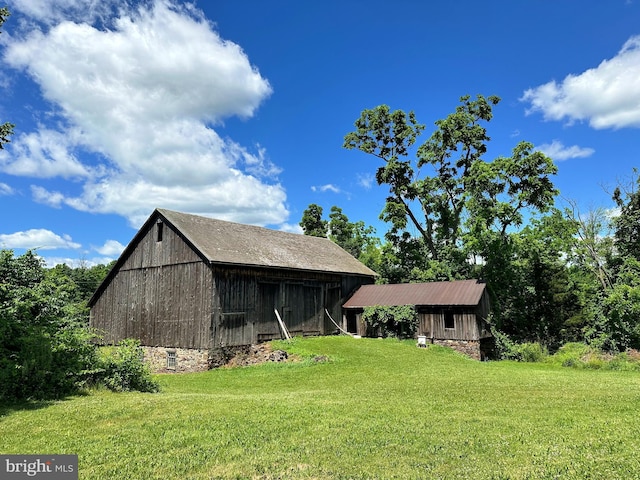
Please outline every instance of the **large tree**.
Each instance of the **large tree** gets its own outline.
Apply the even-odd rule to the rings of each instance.
[[[451,115],[435,122],[436,129],[429,139],[417,148],[413,148],[424,129],[413,112],[407,114],[401,110],[392,111],[385,105],[364,111],[355,123],[356,129],[345,136],[344,148],[358,149],[383,161],[376,171],[377,183],[389,186],[389,194],[381,218],[391,224],[387,237],[396,247],[401,257],[426,259],[422,269],[438,271],[437,276],[450,278],[469,275],[469,259],[488,256],[496,241],[506,241],[509,228],[522,226],[524,211],[547,212],[552,206],[556,192],[550,178],[557,170],[551,159],[534,149],[530,143],[522,142],[516,145],[510,157],[500,157],[490,162],[484,159],[489,139],[484,125],[493,117],[492,107],[498,104],[499,98],[494,96],[486,97],[480,95],[473,101],[468,95],[460,98],[461,103]]]

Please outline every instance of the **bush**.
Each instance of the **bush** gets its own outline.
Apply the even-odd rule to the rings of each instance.
[[[400,338],[413,338],[417,330],[418,324],[418,318],[417,313],[414,307],[409,305],[402,306],[379,306],[365,307],[362,316],[362,320],[372,329],[380,335],[384,337],[390,336]]]
[[[547,348],[536,342],[528,342],[530,343],[512,344],[509,349],[505,354],[505,358],[518,361],[527,362],[543,362],[548,356]]]
[[[125,339],[119,343],[117,347],[104,349],[100,358],[94,384],[103,385],[109,389],[117,392],[130,391],[155,392],[159,391],[159,385],[152,377],[148,367],[143,360],[143,353],[139,341],[132,339]]]
[[[129,390],[156,391],[157,386],[142,363],[139,346],[135,341],[126,341],[114,351],[113,357],[98,357],[94,342],[95,334],[86,325],[87,312],[86,303],[74,301],[77,287],[62,268],[46,270],[41,258],[30,251],[16,258],[11,250],[0,250],[0,399],[43,399],[60,398],[77,392],[82,388],[102,383],[113,390]]]
[[[616,354],[612,354],[597,348],[581,343],[567,343],[562,347],[552,356],[548,358],[548,363],[557,364],[566,367],[600,370],[627,370],[640,371],[640,357],[632,350]]]

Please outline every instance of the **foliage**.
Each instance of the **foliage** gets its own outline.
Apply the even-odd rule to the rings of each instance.
[[[321,237],[326,237],[328,225],[326,221],[322,219],[323,210],[322,207],[316,204],[310,204],[307,209],[303,212],[303,216],[301,222],[299,223],[305,235]]]
[[[548,356],[548,350],[542,344],[535,342],[524,342],[526,343],[513,344],[505,357],[507,359],[531,363],[544,361]]]
[[[82,388],[108,381],[114,386],[118,377],[127,389],[150,389],[149,379],[138,363],[140,357],[134,357],[134,348],[130,345],[124,345],[111,360],[98,357],[94,343],[95,335],[88,327],[86,302],[83,294],[64,268],[45,269],[43,260],[30,250],[17,258],[11,250],[0,250],[0,398],[29,399],[60,398],[78,391]]]
[[[83,380],[84,371],[91,369],[91,365],[94,360],[94,349],[90,342],[92,335],[79,321],[78,311],[71,302],[72,284],[68,279],[52,275],[44,269],[43,261],[30,251],[16,258],[11,250],[1,250],[0,255],[0,397],[17,398],[57,398],[73,392]]]
[[[640,191],[636,188],[640,187],[640,176],[638,176],[638,170],[634,169],[633,173],[636,181],[633,186],[625,191],[620,187],[616,188],[613,195],[613,199],[620,210],[620,213],[613,221],[615,228],[615,244],[622,257],[630,256],[640,261]]]
[[[640,353],[636,350],[630,350],[613,354],[583,343],[572,342],[564,345],[552,356],[548,357],[546,361],[552,364],[581,369],[636,371],[640,371]]]
[[[492,107],[498,104],[499,98],[494,96],[486,97],[479,95],[475,100],[463,95],[455,112],[435,122],[436,130],[427,141],[417,148],[415,160],[410,159],[413,147],[425,126],[418,123],[413,112],[406,114],[400,110],[392,111],[385,105],[364,111],[355,123],[356,130],[346,135],[343,146],[348,149],[357,149],[384,161],[376,173],[377,183],[389,185],[389,195],[381,217],[391,225],[386,237],[396,248],[398,257],[404,265],[407,258],[423,259],[418,268],[426,270],[430,263],[442,263],[437,269],[450,279],[468,277],[470,255],[488,258],[488,241],[495,233],[501,238],[505,237],[509,227],[522,225],[524,211],[547,212],[556,193],[550,178],[558,170],[550,159],[534,149],[532,144],[521,142],[515,147],[511,157],[500,157],[491,162],[483,160],[490,139],[484,126],[493,116]],[[431,175],[422,175],[423,167],[430,167]],[[411,234],[412,230],[418,231],[417,237]]]
[[[375,231],[372,227],[368,227],[361,221],[351,223],[340,207],[332,206],[328,221],[322,218],[323,208],[315,204],[310,204],[304,212],[300,225],[306,235],[327,237],[377,273],[381,269],[382,256],[379,246],[380,240],[374,236]]]
[[[152,378],[148,366],[144,362],[143,353],[138,340],[132,339],[125,339],[119,343],[117,347],[105,347],[97,363],[97,372],[94,378],[94,384],[103,385],[112,391],[121,392],[125,391],[158,392],[159,384]]]
[[[409,305],[397,306],[379,306],[365,307],[362,316],[362,321],[374,330],[379,332],[383,337],[391,336],[401,338],[413,338],[418,328],[418,317],[414,306]]]
[[[376,170],[377,183],[389,187],[389,194],[380,217],[389,224],[379,269],[382,281],[393,283],[482,278],[487,281],[496,318],[496,326],[518,341],[545,341],[554,349],[565,339],[564,321],[578,310],[578,300],[572,297],[562,257],[566,253],[574,225],[553,207],[557,192],[551,179],[558,169],[553,162],[527,142],[520,142],[513,148],[510,156],[501,156],[490,161],[485,158],[490,139],[486,127],[493,117],[493,109],[500,101],[499,97],[478,95],[475,99],[464,95],[454,112],[435,123],[435,131],[423,144],[417,142],[425,127],[418,122],[413,112],[393,111],[386,105],[363,111],[355,123],[355,130],[345,135],[343,147],[359,150],[383,162]],[[524,230],[525,218],[540,222]]]
[[[294,349],[336,359],[323,364],[283,363],[189,374],[159,376],[163,392],[154,396],[136,393],[121,395],[101,390],[63,402],[25,406],[0,405],[0,452],[11,453],[53,451],[80,455],[80,479],[105,480],[117,478],[260,479],[434,479],[639,478],[638,446],[638,374],[625,372],[566,368],[547,363],[473,362],[442,348],[415,348],[415,342],[335,337],[301,338]]]

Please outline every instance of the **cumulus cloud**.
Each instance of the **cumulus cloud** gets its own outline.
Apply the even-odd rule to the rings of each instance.
[[[14,4],[23,12],[51,25],[49,29],[37,28],[20,38],[13,38],[6,48],[5,61],[13,67],[25,71],[39,84],[43,95],[55,108],[58,118],[56,124],[16,138],[7,154],[0,157],[0,170],[10,174],[46,178],[60,177],[82,182],[81,193],[69,193],[69,188],[46,188],[34,184],[32,191],[36,201],[55,206],[67,205],[82,211],[119,214],[127,217],[133,226],[139,226],[155,207],[171,208],[242,222],[260,224],[279,224],[288,216],[285,190],[276,180],[280,169],[272,163],[262,146],[247,147],[221,135],[222,121],[231,115],[248,119],[271,93],[271,86],[251,63],[241,47],[220,37],[211,24],[192,6],[179,6],[168,1],[157,0],[144,3],[136,9],[125,10],[127,4],[90,2],[88,10],[80,8],[87,2],[62,1],[62,11],[68,15],[77,14],[73,21],[61,19],[47,1],[23,0]],[[117,4],[119,15],[109,18],[109,28],[99,28]]]
[[[62,177],[64,178],[85,177],[89,176],[89,169],[79,161],[71,152],[73,147],[69,135],[65,135],[59,132],[44,128],[37,132],[22,134],[15,139],[10,154],[8,150],[0,150],[0,168],[6,173],[14,175],[44,178]]]
[[[119,256],[126,247],[119,242],[115,240],[107,240],[103,246],[99,247],[94,247],[94,250],[102,255],[111,257],[115,256],[115,257]]]
[[[595,151],[594,149],[586,147],[580,147],[576,145],[566,147],[561,141],[553,140],[551,144],[543,144],[536,147],[536,149],[554,160],[559,161],[575,158],[585,158],[591,156]]]
[[[603,61],[596,67],[579,74],[570,74],[561,82],[552,81],[534,88],[526,90],[520,100],[531,104],[526,113],[541,112],[545,120],[565,120],[569,124],[579,121],[587,121],[591,127],[598,129],[632,127],[640,127],[640,61],[640,36],[634,36],[627,41],[615,57]]]
[[[61,236],[49,230],[43,229],[31,229],[26,231],[17,232],[10,234],[0,234],[0,244],[7,248],[36,249],[41,250],[64,249],[79,249],[81,245],[72,241],[71,237],[65,234]]]

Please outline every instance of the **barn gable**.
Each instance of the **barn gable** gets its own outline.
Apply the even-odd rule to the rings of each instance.
[[[324,313],[328,311],[335,318],[340,318],[342,302],[360,285],[372,283],[376,274],[328,239],[298,235],[157,208],[140,229],[90,300],[92,326],[104,332],[104,343],[115,343],[125,338],[138,338],[144,346],[169,348],[208,350],[215,347],[227,347],[252,344],[282,336],[273,310],[278,310],[289,330],[300,335],[330,333],[333,327]]]

